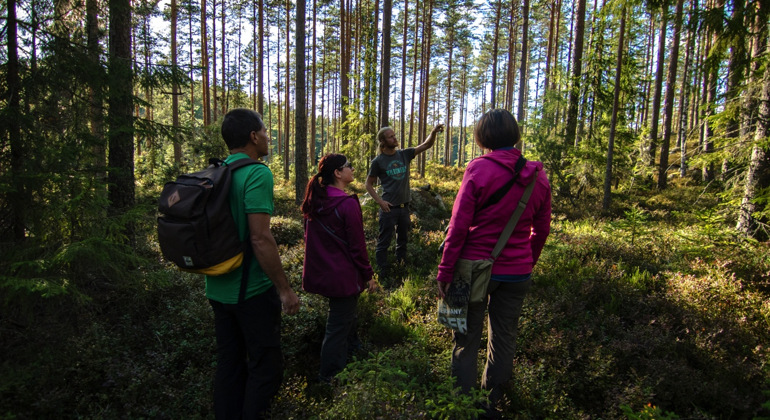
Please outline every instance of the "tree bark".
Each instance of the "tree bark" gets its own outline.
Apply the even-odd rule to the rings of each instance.
[[[317,4],[316,0],[313,0],[313,12],[312,22],[313,27],[312,44],[312,58],[311,105],[311,109],[310,116],[311,120],[310,137],[310,150],[309,154],[310,158],[310,162],[314,167],[318,161],[316,155],[316,122],[317,70],[318,65],[317,60]]]
[[[423,79],[421,97],[422,98],[420,116],[421,116],[419,141],[422,141],[427,135],[427,123],[428,101],[430,90],[430,72],[432,37],[432,13],[435,0],[427,0],[427,9],[424,30],[423,42],[425,46],[424,50],[422,72],[423,70]],[[421,177],[425,177],[425,165],[427,153],[424,153],[418,156],[418,171]]]
[[[227,58],[226,40],[227,36],[226,27],[226,15],[227,11],[226,6],[226,0],[221,0],[221,40],[220,38],[221,46],[221,78],[222,86],[221,101],[219,115],[224,115],[227,111],[227,97],[228,93],[227,84],[227,77],[226,73],[227,67],[226,56]]]
[[[577,144],[578,141],[576,136],[578,111],[580,90],[581,85],[580,81],[582,72],[582,59],[584,43],[586,0],[578,0],[577,9],[575,19],[575,34],[573,50],[572,78],[572,82],[570,86],[569,105],[567,116],[566,131],[566,135],[565,140],[568,145],[573,144]]]
[[[291,56],[290,39],[290,18],[291,0],[285,0],[286,8],[286,62],[285,95],[285,133],[284,137],[285,141],[283,152],[283,170],[284,180],[290,180],[290,166],[289,162],[290,156],[290,134],[291,130],[290,113],[290,77],[290,60]]]
[[[296,71],[295,77],[296,83],[295,94],[295,202],[298,206],[302,203],[304,196],[304,191],[308,181],[307,154],[307,124],[306,101],[306,79],[305,56],[305,23],[306,9],[305,0],[297,0],[296,10],[295,33],[295,42],[296,54],[295,65]]]
[[[655,166],[655,156],[657,147],[662,91],[663,78],[665,63],[666,33],[667,29],[667,6],[665,3],[661,8],[658,48],[657,64],[652,113],[650,121],[650,132],[647,149],[643,155],[644,162],[648,166]]]
[[[131,66],[131,8],[129,0],[109,0],[110,15],[109,44],[110,49],[109,66],[109,111],[108,116],[109,138],[109,163],[110,169],[108,177],[109,184],[108,197],[113,214],[122,214],[135,204],[134,179],[134,154],[132,112],[133,105],[132,98],[133,80]],[[129,231],[129,237],[133,233]]]
[[[24,149],[21,137],[21,103],[20,98],[22,90],[19,68],[17,31],[16,0],[8,0],[7,9],[7,41],[8,57],[6,79],[8,91],[2,96],[7,96],[8,110],[10,118],[7,123],[11,157],[11,175],[13,190],[9,192],[8,196],[13,213],[12,229],[14,242],[21,243],[26,239],[26,229],[24,220],[25,208],[28,204],[25,200],[26,191],[23,179],[24,169],[24,163],[27,154]]]
[[[178,13],[177,0],[171,0],[171,47],[172,71],[174,75],[172,85],[172,123],[174,130],[173,146],[174,152],[174,160],[177,165],[181,164],[182,152],[180,140],[177,134],[180,125],[179,120],[179,85],[177,81],[178,63],[177,38],[177,18]]]
[[[258,35],[259,39],[258,44],[259,49],[257,83],[257,111],[262,115],[264,115],[264,39],[265,35],[264,28],[264,0],[258,0],[258,14],[259,26]]]
[[[502,1],[500,0],[496,0],[494,5],[495,9],[494,24],[493,38],[492,61],[491,93],[490,100],[492,109],[496,108],[497,72],[497,66],[499,50],[499,30],[501,17]]]
[[[672,41],[666,88],[666,92],[664,108],[664,131],[661,146],[660,159],[658,173],[658,181],[657,186],[661,191],[667,187],[667,177],[669,153],[672,124],[674,102],[677,86],[676,82],[677,76],[681,33],[683,9],[684,0],[677,0],[674,25],[674,32]]]
[[[756,212],[766,208],[767,204],[763,206],[758,203],[757,199],[760,192],[770,187],[770,147],[768,147],[766,139],[770,133],[770,71],[764,68],[764,73],[760,82],[760,68],[757,66],[752,69],[752,81],[758,83],[761,87],[751,156],[745,180],[743,195],[740,207],[736,229],[759,240],[765,240],[768,236],[766,219],[764,232],[759,229],[762,225],[755,215]],[[768,11],[766,9],[757,11],[753,30],[754,40],[752,56],[757,64],[764,53],[768,52]]]
[[[515,24],[516,7],[517,3],[511,0],[510,14],[508,24],[508,61],[506,79],[506,91],[504,107],[506,109],[511,110],[513,105],[513,97],[515,89],[515,76],[516,70],[515,66],[516,46],[516,22]]]
[[[201,63],[203,68],[201,81],[202,95],[203,121],[205,127],[211,124],[211,106],[210,95],[209,72],[207,21],[206,6],[207,0],[201,0]]]
[[[218,60],[216,42],[217,41],[216,34],[217,19],[216,8],[217,0],[212,0],[212,22],[211,47],[212,51],[211,60],[212,69],[211,73],[212,77],[212,121],[217,119],[219,115],[219,99],[217,81],[217,58]]]
[[[101,181],[105,181],[107,160],[104,133],[104,119],[103,112],[104,94],[103,90],[104,86],[104,81],[102,77],[102,66],[100,61],[101,49],[99,42],[99,29],[98,14],[99,8],[96,0],[86,0],[87,18],[86,24],[87,28],[87,47],[91,68],[98,77],[90,77],[89,82],[90,108],[89,115],[91,126],[91,133],[94,143],[92,150],[94,157],[94,165],[97,169],[96,177]]]
[[[348,28],[349,24],[348,19],[348,11],[346,7],[346,0],[340,0],[340,59],[341,63],[340,72],[340,105],[341,109],[340,120],[341,125],[340,134],[342,140],[342,144],[347,144],[346,123],[348,113],[349,97],[350,47],[350,40]]]
[[[603,211],[608,211],[611,203],[611,190],[613,171],[612,172],[614,146],[614,142],[620,104],[619,104],[621,89],[621,82],[623,55],[626,20],[626,10],[624,5],[621,12],[620,31],[618,44],[614,93],[612,116],[611,120],[609,137],[604,184],[604,192],[602,204]]]
[[[401,59],[402,57],[401,76],[400,105],[401,113],[400,130],[399,135],[401,139],[401,148],[404,148],[405,136],[405,122],[406,120],[405,105],[406,75],[407,49],[408,18],[408,12],[409,0],[404,0],[404,9],[402,43],[402,50]]]
[[[717,96],[717,85],[719,69],[718,57],[711,54],[711,48],[719,42],[720,33],[722,33],[721,22],[719,26],[710,30],[711,38],[705,51],[707,56],[704,62],[704,86],[703,88],[705,96],[704,104],[706,109],[704,117],[704,125],[702,133],[701,147],[704,154],[708,154],[713,153],[713,141],[712,143],[713,131],[712,122],[709,121],[714,112]],[[706,162],[702,169],[702,175],[703,181],[708,182],[712,181],[714,177],[714,165],[710,162]],[[721,14],[724,7],[724,0],[717,0],[712,8],[718,9]]]
[[[521,63],[519,77],[519,91],[517,115],[518,124],[523,135],[525,124],[524,120],[526,113],[525,107],[527,102],[527,82],[529,50],[528,40],[529,34],[529,18],[530,0],[523,0],[522,3],[522,51]]]
[[[389,126],[389,113],[390,81],[391,51],[392,0],[384,0],[383,7],[383,28],[382,64],[380,76],[381,78],[380,98],[379,127]]]
[[[455,42],[454,37],[455,33],[454,28],[448,28],[448,43],[449,53],[447,63],[447,95],[445,109],[444,149],[444,166],[449,166],[451,163],[451,113],[452,93],[453,67],[452,64],[453,60],[454,44]]]
[[[697,10],[697,0],[694,0],[691,7],[688,18],[688,33],[687,44],[685,54],[685,62],[683,72],[683,80],[680,98],[680,104],[678,112],[678,133],[677,137],[680,150],[680,177],[685,178],[687,170],[687,142],[689,103],[691,97],[692,85],[689,74],[695,47],[695,39],[697,35],[697,22],[694,17]]]

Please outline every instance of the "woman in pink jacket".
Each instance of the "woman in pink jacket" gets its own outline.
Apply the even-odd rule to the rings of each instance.
[[[496,243],[528,184],[535,178],[534,189],[525,209],[501,253],[494,262],[486,301],[468,305],[467,334],[455,332],[451,366],[451,371],[462,391],[467,392],[477,383],[477,358],[482,332],[485,311],[488,307],[488,329],[487,360],[480,387],[490,391],[488,413],[492,416],[502,395],[502,387],[511,379],[519,319],[524,299],[532,283],[531,274],[550,231],[551,207],[551,189],[541,162],[523,160],[521,170],[516,174],[516,164],[522,157],[516,146],[520,141],[520,132],[515,118],[507,110],[495,109],[482,116],[473,131],[476,144],[490,152],[468,163],[454,205],[437,278],[440,298],[445,296],[453,279],[455,266],[458,259],[480,260],[489,258]],[[489,204],[491,196],[515,176],[513,187],[495,204]]]
[[[349,341],[355,337],[357,300],[361,292],[367,288],[372,292],[376,287],[366,247],[360,203],[355,195],[348,195],[343,191],[354,179],[352,166],[343,154],[331,154],[323,157],[319,163],[319,171],[308,183],[302,207],[305,223],[305,255],[303,269],[303,289],[308,292],[322,295],[329,299],[329,310],[324,338],[321,351],[321,362],[319,379],[327,383],[346,366]]]

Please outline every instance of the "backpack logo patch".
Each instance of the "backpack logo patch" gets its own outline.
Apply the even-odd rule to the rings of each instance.
[[[168,197],[167,201],[167,205],[169,208],[172,207],[181,200],[180,196],[178,191],[174,191],[174,193]]]

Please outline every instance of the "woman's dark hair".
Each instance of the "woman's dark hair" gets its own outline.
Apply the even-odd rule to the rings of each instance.
[[[347,158],[341,154],[329,154],[320,159],[318,173],[314,175],[309,181],[306,188],[305,195],[301,208],[304,216],[310,218],[311,213],[322,206],[324,201],[327,197],[326,187],[334,182],[334,174],[335,170],[339,169],[347,162]]]
[[[225,115],[222,123],[221,132],[223,138],[229,150],[244,147],[248,142],[252,131],[260,131],[264,126],[261,116],[256,112],[250,109],[244,108],[237,108],[231,110]]]
[[[474,139],[480,147],[492,150],[504,147],[510,147],[514,146],[520,141],[521,137],[518,125],[516,120],[510,112],[504,109],[493,109],[482,116],[477,123],[474,130]]]

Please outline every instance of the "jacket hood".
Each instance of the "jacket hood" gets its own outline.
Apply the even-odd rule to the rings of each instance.
[[[343,191],[335,187],[328,186],[326,187],[327,195],[327,199],[324,204],[324,206],[313,212],[319,215],[327,215],[332,213],[337,207],[341,202],[351,197],[355,197],[355,195],[348,195]]]
[[[502,166],[506,167],[513,175],[516,163],[521,156],[521,151],[515,148],[504,150],[497,149],[478,158],[493,161]],[[528,160],[525,166],[521,171],[517,179],[516,183],[526,186],[533,180],[538,170],[543,171],[543,166],[542,162]]]

